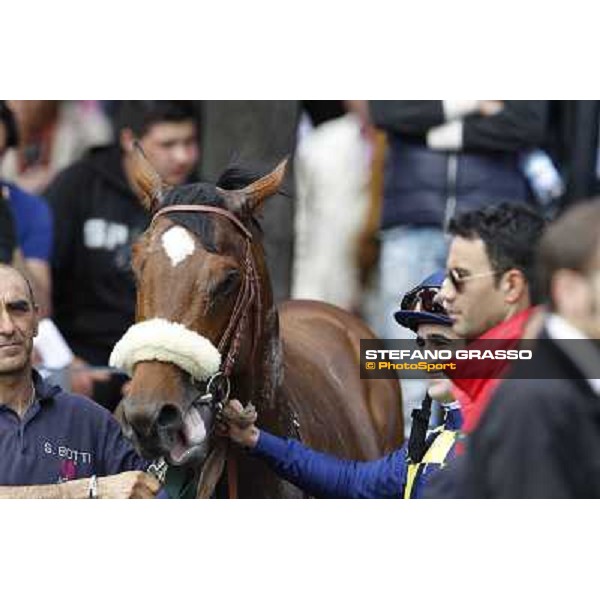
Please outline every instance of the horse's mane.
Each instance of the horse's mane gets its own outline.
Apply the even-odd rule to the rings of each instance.
[[[216,185],[221,188],[230,190],[241,189],[260,178],[261,174],[246,167],[241,165],[230,165],[220,176]]]
[[[259,174],[243,166],[235,165],[227,168],[219,177],[215,185],[208,183],[196,183],[178,186],[170,189],[164,194],[163,206],[172,206],[186,204],[194,204],[226,208],[223,197],[217,193],[216,187],[230,190],[241,189],[260,178]],[[205,213],[170,213],[169,218],[176,223],[190,230],[199,237],[208,252],[218,252],[215,240],[214,217]],[[254,224],[259,227],[258,222],[253,219]]]

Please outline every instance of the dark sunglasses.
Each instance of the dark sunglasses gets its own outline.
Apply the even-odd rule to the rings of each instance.
[[[472,279],[475,279],[497,274],[497,271],[490,271],[482,273],[467,275],[461,274],[458,269],[451,269],[446,272],[446,280],[450,282],[456,291],[456,292],[461,293],[464,291],[464,287],[466,282]]]
[[[435,300],[440,292],[440,287],[419,287],[412,290],[405,295],[401,302],[401,310],[412,311],[417,310],[417,306],[419,311],[440,314],[445,314],[446,312],[441,304]]]

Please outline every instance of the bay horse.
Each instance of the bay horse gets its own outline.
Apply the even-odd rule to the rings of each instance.
[[[134,172],[135,185],[145,207],[153,214],[151,223],[134,247],[132,265],[137,283],[136,323],[116,346],[110,363],[130,371],[132,378],[128,396],[123,400],[121,417],[124,431],[144,457],[164,457],[170,465],[193,465],[199,471],[206,470],[219,437],[213,431],[220,406],[214,397],[227,395],[223,387],[230,386],[231,396],[257,407],[259,427],[280,436],[299,438],[311,448],[348,459],[373,460],[401,445],[403,434],[401,396],[398,380],[360,380],[359,340],[375,336],[358,318],[334,306],[315,301],[290,300],[275,308],[256,215],[265,199],[277,192],[284,175],[286,160],[266,176],[255,180],[239,169],[228,169],[215,185],[203,183],[166,188],[139,149]],[[280,479],[251,454],[232,447],[227,450],[237,463],[236,492],[241,497],[300,497],[299,489]]]

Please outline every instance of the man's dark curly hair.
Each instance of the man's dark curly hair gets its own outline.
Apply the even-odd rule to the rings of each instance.
[[[192,120],[199,126],[200,115],[193,101],[173,100],[125,100],[120,102],[117,115],[116,124],[118,131],[128,127],[139,138],[145,135],[152,125],[164,122],[178,122]]]
[[[449,234],[472,240],[479,238],[483,241],[488,258],[494,271],[498,271],[494,278],[497,284],[503,273],[514,268],[522,272],[530,287],[530,293],[533,302],[539,301],[535,273],[534,274],[536,249],[545,227],[545,220],[535,209],[520,203],[504,203],[458,214],[449,222]]]

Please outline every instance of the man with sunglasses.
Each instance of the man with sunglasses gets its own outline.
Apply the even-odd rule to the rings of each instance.
[[[441,292],[441,299],[452,321],[454,333],[459,337],[475,343],[485,343],[489,340],[506,340],[506,348],[513,348],[522,337],[524,328],[533,313],[532,305],[536,299],[533,274],[535,250],[544,228],[544,219],[528,206],[517,204],[503,204],[457,215],[450,221],[449,231],[452,236],[447,263],[447,272]],[[494,377],[461,379],[458,372],[453,382],[466,394],[461,406],[465,420],[464,430],[467,434],[474,429],[500,379]]]
[[[417,498],[422,496],[423,489],[431,475],[443,467],[452,454],[462,422],[459,405],[455,401],[448,381],[438,380],[432,385],[421,409],[414,412],[410,439],[401,448],[378,460],[367,462],[344,460],[311,450],[296,440],[285,440],[252,426],[242,427],[236,422],[244,410],[238,400],[231,400],[224,412],[223,431],[234,441],[251,450],[252,454],[264,460],[275,472],[312,496],[324,498]],[[412,330],[417,334],[419,344],[431,349],[441,349],[456,338],[451,329],[451,322],[441,305],[434,301],[444,279],[444,272],[440,271],[424,280],[421,284],[406,294],[394,317],[399,324]],[[445,412],[443,425],[428,433],[427,428],[431,397],[441,403]]]
[[[471,437],[463,462],[460,495],[477,498],[600,498],[600,237],[600,199],[578,204],[549,226],[539,246],[538,271],[548,307],[542,330],[534,347],[532,360],[517,363],[512,377],[504,381],[495,394],[478,428]]]

